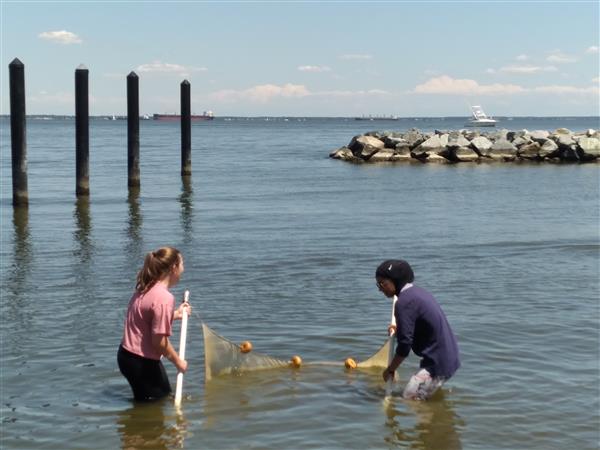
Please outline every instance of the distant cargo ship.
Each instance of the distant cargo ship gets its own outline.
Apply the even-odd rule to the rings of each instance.
[[[395,121],[399,120],[399,117],[391,115],[392,116],[367,116],[355,117],[355,120],[376,121],[382,121],[380,120],[388,121],[390,120]]]
[[[173,114],[153,114],[153,120],[170,121],[175,121],[181,119],[181,115]],[[193,121],[214,120],[214,115],[212,111],[206,111],[201,115],[191,115],[191,120]]]

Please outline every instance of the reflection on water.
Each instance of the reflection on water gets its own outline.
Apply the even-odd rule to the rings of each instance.
[[[93,244],[91,238],[92,227],[90,213],[90,200],[88,196],[82,196],[77,198],[75,205],[74,216],[76,228],[75,227],[74,237],[75,241],[79,244],[79,248],[75,251],[75,255],[77,256],[82,264],[89,264],[91,260],[94,250]]]
[[[191,176],[182,176],[182,189],[179,197],[179,201],[181,205],[181,222],[185,237],[189,241],[193,234],[192,211],[193,213],[193,193]]]
[[[465,423],[455,413],[452,403],[445,399],[443,391],[438,391],[430,401],[408,401],[398,398],[386,405],[386,426],[391,430],[385,440],[388,444],[399,447],[412,449],[435,450],[441,449],[450,450],[459,450],[463,448],[458,427],[462,427]],[[403,412],[400,408],[407,408]]]
[[[3,286],[3,290],[6,295],[6,303],[17,316],[17,311],[21,304],[25,299],[23,293],[26,289],[26,285],[33,256],[29,227],[29,211],[27,207],[13,207],[14,242],[13,249],[12,264],[8,273],[7,279]]]
[[[119,413],[117,420],[117,425],[123,450],[142,449],[150,449],[157,450],[177,448],[184,448],[184,443],[188,427],[188,423],[184,415],[180,412],[171,416],[165,415],[165,411],[168,407],[166,401],[139,403],[132,407]]]
[[[133,261],[139,261],[142,257],[143,252],[142,229],[143,218],[140,209],[140,187],[130,187],[129,189],[127,201],[128,205],[128,213],[127,228],[126,232],[127,238],[126,252]]]

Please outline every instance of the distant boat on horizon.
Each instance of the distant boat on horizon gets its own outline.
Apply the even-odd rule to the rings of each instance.
[[[470,120],[464,125],[467,127],[494,127],[497,121],[490,117],[486,115],[480,106],[471,106],[472,116]]]
[[[153,114],[153,120],[170,121],[175,121],[181,119],[181,115],[175,114]],[[190,115],[192,121],[214,120],[214,115],[212,111],[206,111],[201,115]]]

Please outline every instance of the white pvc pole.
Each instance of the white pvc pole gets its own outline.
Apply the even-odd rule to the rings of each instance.
[[[180,337],[179,352],[179,356],[181,359],[185,359],[185,354],[187,331],[187,323],[188,317],[187,310],[184,308],[182,316],[181,332]],[[183,372],[178,372],[177,376],[175,398],[174,403],[176,407],[180,407],[182,396],[183,376]],[[189,298],[189,292],[187,289],[184,294],[184,303],[188,302]]]
[[[388,361],[388,368],[391,363],[394,357],[395,353],[394,349],[395,335],[395,330],[392,330],[389,336]],[[396,326],[395,314],[394,313],[395,309],[395,305],[398,299],[398,298],[395,294],[393,298],[392,304],[391,325]],[[391,396],[393,385],[393,377],[390,377],[387,382],[386,387],[386,392],[385,394],[386,398]]]

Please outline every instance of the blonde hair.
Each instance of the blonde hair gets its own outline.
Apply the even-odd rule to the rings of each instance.
[[[181,252],[173,247],[162,247],[154,251],[148,253],[145,257],[142,269],[138,272],[137,276],[135,290],[142,295],[152,288],[156,282],[166,277],[174,266],[178,265],[181,260]]]

